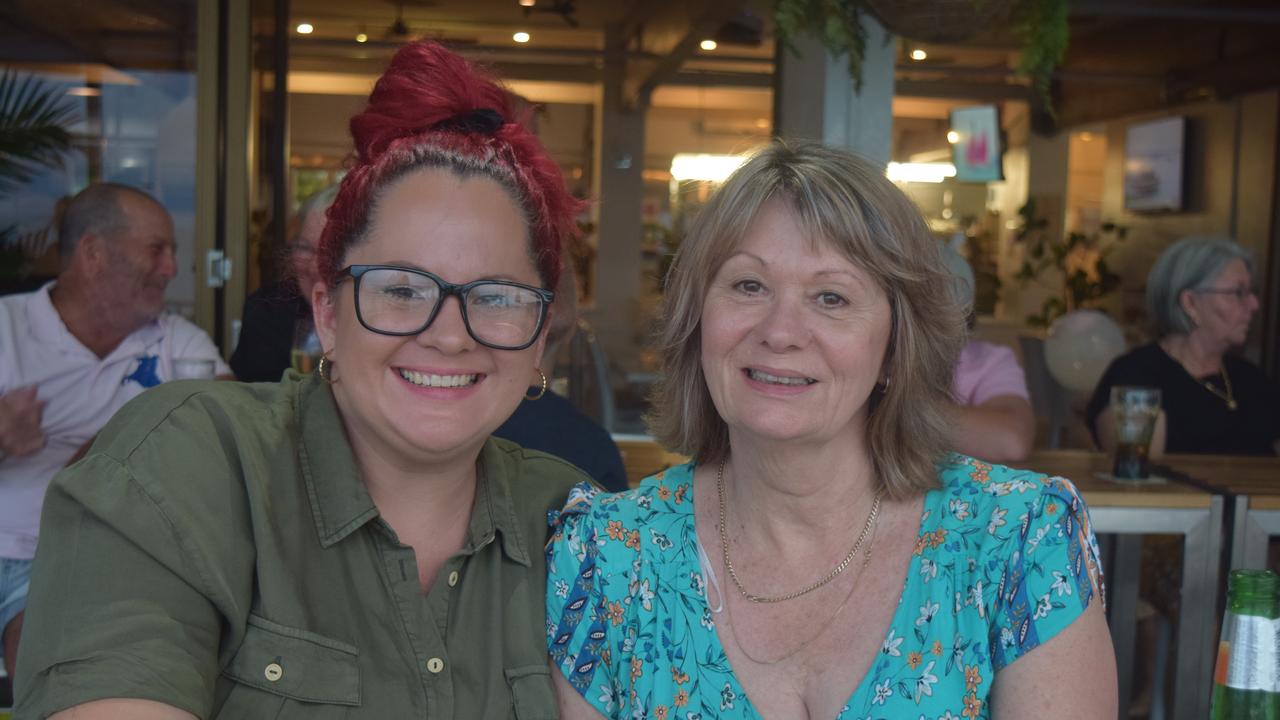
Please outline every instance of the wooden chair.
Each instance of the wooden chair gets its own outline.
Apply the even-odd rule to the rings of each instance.
[[[689,458],[681,454],[667,451],[651,438],[637,435],[615,435],[614,439],[621,453],[630,487],[636,487],[643,478],[670,467],[688,462]]]

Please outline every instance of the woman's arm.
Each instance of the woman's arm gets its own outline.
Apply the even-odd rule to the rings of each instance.
[[[1096,598],[1085,611],[1061,632],[1007,666],[997,673],[993,684],[991,705],[994,720],[1037,718],[1041,720],[1089,718],[1094,719],[1116,718],[1118,711],[1118,693],[1115,655],[1101,603]]]
[[[196,720],[195,716],[187,712],[166,704],[148,700],[134,699],[108,699],[85,703],[51,715],[48,720]]]
[[[561,720],[602,720],[603,716],[582,697],[568,682],[554,662],[551,662],[551,673],[555,687]]]
[[[958,452],[991,462],[1004,463],[1025,460],[1031,452],[1035,431],[1035,419],[1031,405],[1026,398],[1015,395],[1000,395],[977,405],[955,407],[953,416],[952,445]]]

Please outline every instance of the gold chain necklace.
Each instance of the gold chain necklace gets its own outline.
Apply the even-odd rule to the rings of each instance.
[[[1220,373],[1224,382],[1225,393],[1214,386],[1206,380],[1199,380],[1200,384],[1211,393],[1225,401],[1228,410],[1233,411],[1237,409],[1238,405],[1237,401],[1235,400],[1231,384],[1224,362],[1221,367]]]
[[[776,665],[792,657],[824,635],[842,613],[849,602],[858,586],[857,577],[840,605],[828,620],[820,625],[812,635],[779,657],[771,659],[761,659],[751,654],[746,648],[737,632],[737,624],[733,617],[730,601],[724,603],[729,622],[730,632],[739,651],[749,660],[759,665]],[[858,571],[858,579],[869,565],[874,544],[874,531],[872,537],[872,542],[868,547]]]
[[[778,603],[796,598],[818,589],[829,583],[842,573],[850,564],[864,543],[877,518],[882,498],[881,492],[877,489],[868,517],[851,550],[833,570],[821,579],[798,591],[778,596],[767,596],[751,593],[744,588],[737,575],[730,557],[726,517],[726,506],[723,477],[726,460],[722,459],[719,464],[717,472],[717,488],[719,503],[719,532],[722,545],[723,561],[727,572],[741,595],[752,603]]]

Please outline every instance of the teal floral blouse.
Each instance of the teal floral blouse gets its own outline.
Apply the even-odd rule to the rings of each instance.
[[[990,718],[988,699],[995,673],[1067,627],[1102,591],[1102,574],[1086,508],[1070,481],[954,455],[939,467],[940,486],[926,494],[920,531],[904,589],[879,655],[836,719],[891,718]],[[692,462],[649,477],[637,490],[605,495],[583,484],[572,492],[564,510],[551,516],[554,534],[548,546],[547,627],[550,656],[574,688],[606,717],[698,720],[759,717],[733,673],[717,635],[695,536]]]

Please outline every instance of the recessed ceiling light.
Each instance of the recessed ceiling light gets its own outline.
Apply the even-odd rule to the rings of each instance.
[[[311,34],[314,30],[314,26],[309,23],[304,22],[300,23],[296,26],[296,31],[300,34]]]
[[[915,48],[910,53],[911,60],[920,61],[924,60],[928,57],[927,52],[920,48]]]
[[[365,32],[360,32],[355,36],[355,40],[359,43],[364,43],[368,41],[368,36]]]
[[[954,130],[948,131],[946,136],[948,143],[953,144],[957,144],[960,140],[960,134]]]
[[[518,0],[520,6],[527,7],[533,7],[537,0]]]
[[[76,87],[73,87],[66,90],[66,95],[82,97],[99,97],[101,94],[101,90],[97,88],[86,86],[80,86]]]
[[[705,39],[701,41],[700,46],[702,50],[709,51],[715,50],[718,46],[716,41],[712,39]]]
[[[530,41],[531,37],[528,32],[521,31],[513,34],[512,38],[515,42],[520,43],[526,43]]]

